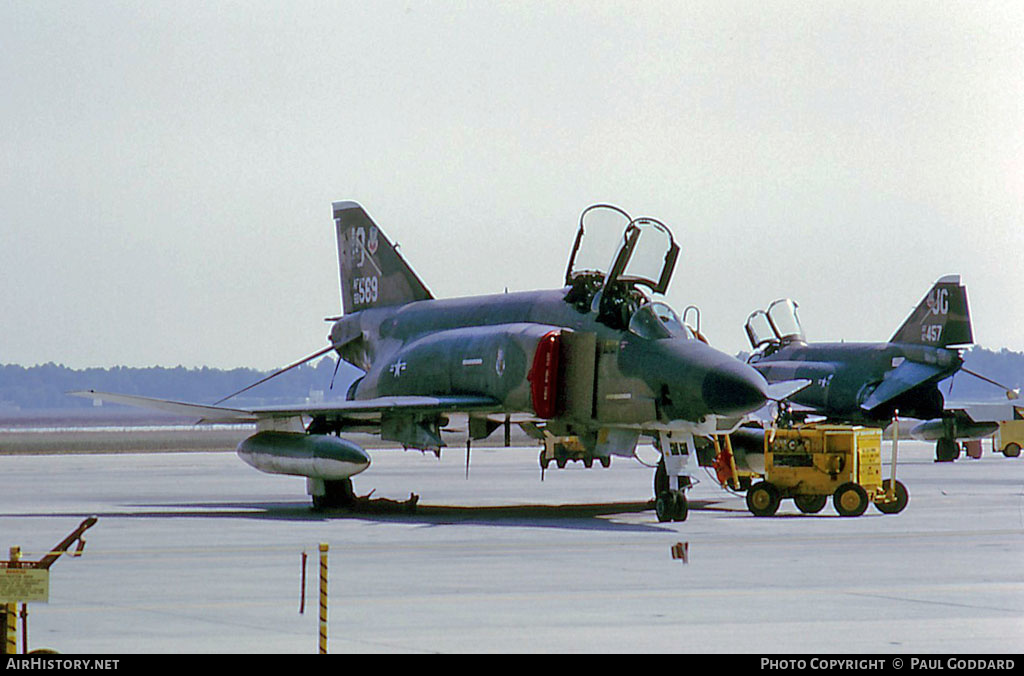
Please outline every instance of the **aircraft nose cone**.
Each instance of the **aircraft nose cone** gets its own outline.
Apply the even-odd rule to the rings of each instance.
[[[759,373],[747,365],[737,361],[735,364],[724,364],[708,372],[702,383],[702,397],[712,413],[725,416],[740,415],[755,411],[767,402],[767,383]]]

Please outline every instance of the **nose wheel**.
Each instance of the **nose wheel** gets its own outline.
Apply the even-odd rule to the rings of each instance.
[[[655,510],[659,522],[681,521],[685,521],[688,515],[688,502],[685,493],[681,490],[669,490],[659,493],[655,501]]]
[[[687,446],[693,447],[691,435],[687,435],[683,443],[673,442],[664,431],[659,437],[657,446],[662,452],[654,477],[655,510],[659,522],[685,521],[688,515],[688,502],[685,492],[691,485],[691,478],[688,471],[690,458],[693,454],[687,452]]]

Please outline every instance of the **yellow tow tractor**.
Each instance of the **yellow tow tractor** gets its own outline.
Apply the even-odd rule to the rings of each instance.
[[[1014,420],[1000,422],[998,429],[992,438],[993,452],[1002,452],[1004,456],[1011,458],[1020,456],[1022,447],[1024,447],[1024,420]]]
[[[900,513],[907,506],[908,494],[904,485],[895,479],[896,457],[896,438],[893,444],[891,477],[883,481],[881,474],[881,429],[834,425],[810,425],[791,429],[779,429],[765,434],[764,480],[755,484],[747,491],[746,502],[750,511],[757,516],[775,515],[782,499],[792,498],[802,513],[812,514],[821,511],[831,495],[834,507],[841,516],[861,516],[871,502],[884,514]]]

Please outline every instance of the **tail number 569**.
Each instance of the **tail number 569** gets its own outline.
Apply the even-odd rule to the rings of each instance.
[[[358,305],[373,303],[378,300],[379,288],[379,279],[375,276],[353,278],[352,282],[353,302]]]

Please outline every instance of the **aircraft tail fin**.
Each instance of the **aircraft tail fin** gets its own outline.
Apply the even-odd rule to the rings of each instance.
[[[926,345],[936,347],[946,347],[954,345],[964,345],[973,343],[973,332],[969,313],[966,289],[960,282],[960,275],[948,275],[939,279],[891,339],[890,342],[897,342]]]
[[[342,302],[344,313],[348,314],[370,308],[400,305],[415,301],[432,299],[433,296],[383,233],[358,203],[350,201],[333,202],[333,215],[336,227],[338,248]]]

